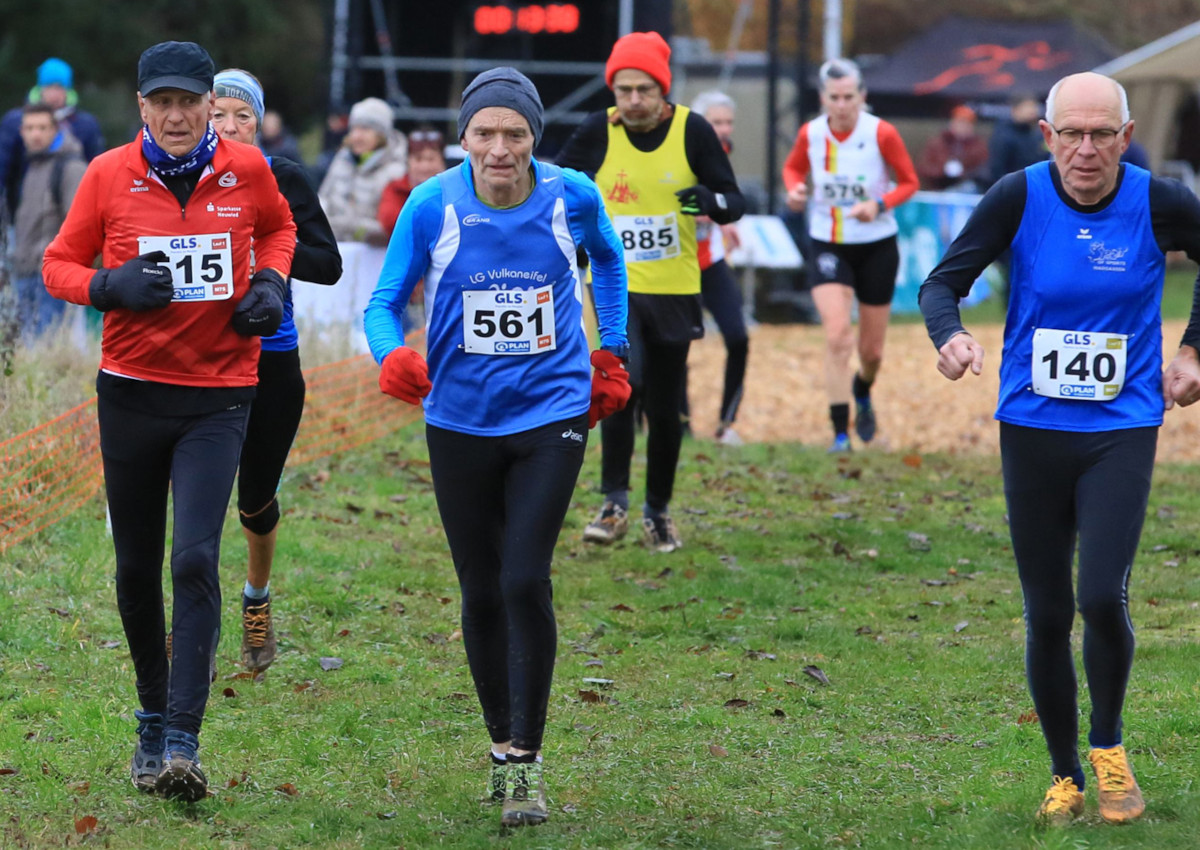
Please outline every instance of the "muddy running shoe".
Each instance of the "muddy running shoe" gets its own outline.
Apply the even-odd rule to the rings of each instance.
[[[242,664],[250,671],[259,672],[268,668],[275,661],[277,645],[271,614],[270,600],[269,596],[262,600],[251,600],[243,597],[243,608],[242,617],[243,635],[241,649]]]
[[[486,798],[489,803],[500,803],[504,802],[506,795],[507,771],[507,760],[498,759],[493,755],[489,755],[490,767],[489,779],[486,790]]]
[[[628,516],[626,510],[612,501],[606,500],[600,512],[585,528],[583,535],[583,541],[605,545],[613,543],[623,538],[628,530]]]
[[[848,435],[844,434],[837,434],[833,442],[827,452],[829,454],[848,453],[852,451],[851,444]]]
[[[876,434],[876,418],[872,403],[869,399],[865,401],[856,401],[855,430],[860,440],[864,443],[870,443]]]
[[[1076,785],[1072,777],[1061,777],[1055,776],[1051,787],[1046,793],[1036,815],[1039,824],[1053,828],[1060,828],[1068,825],[1084,811],[1085,799],[1083,794]]]
[[[1111,748],[1092,748],[1089,753],[1089,759],[1097,775],[1099,798],[1099,813],[1106,822],[1117,824],[1132,821],[1144,812],[1145,804],[1139,787],[1134,776],[1124,747],[1119,745]]]
[[[198,755],[198,739],[194,735],[176,730],[170,730],[166,733],[163,759],[164,765],[158,776],[155,787],[156,791],[164,797],[178,799],[188,802],[195,802],[207,797],[207,779],[202,771]]]
[[[744,441],[731,426],[722,426],[716,433],[715,438],[717,443],[724,446],[737,447],[744,445]]]
[[[548,812],[542,775],[542,764],[536,761],[531,763],[508,763],[505,795],[501,820],[502,826],[519,826],[540,824],[547,820]]]
[[[682,547],[682,542],[676,530],[673,520],[668,516],[663,515],[655,517],[643,517],[642,521],[645,545],[659,553],[670,553]]]
[[[164,740],[166,730],[164,717],[160,714],[135,710],[135,716],[139,723],[137,730],[138,740],[131,764],[131,780],[134,787],[141,791],[149,793],[155,791],[155,785],[163,763]]]

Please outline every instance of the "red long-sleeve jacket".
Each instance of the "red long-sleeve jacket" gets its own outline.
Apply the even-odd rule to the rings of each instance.
[[[234,309],[250,287],[252,238],[256,269],[272,268],[287,277],[294,252],[296,230],[290,210],[263,155],[256,148],[221,138],[210,164],[183,209],[175,196],[151,170],[142,153],[140,135],[135,141],[102,154],[89,165],[61,229],[46,250],[42,269],[49,294],[77,304],[90,304],[89,288],[98,254],[103,267],[113,269],[139,254],[139,237],[183,237],[191,235],[229,234],[234,290],[226,300],[191,301],[176,300],[164,308],[139,313],[118,307],[105,313],[100,368],[113,374],[169,384],[206,387],[255,386],[261,340],[238,335],[230,326]],[[175,270],[177,288],[182,270]]]

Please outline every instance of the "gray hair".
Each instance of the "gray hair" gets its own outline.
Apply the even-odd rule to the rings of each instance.
[[[822,88],[831,80],[846,78],[851,78],[855,80],[860,91],[864,88],[861,72],[856,63],[848,59],[837,58],[826,61],[819,69],[819,78]]]
[[[710,90],[698,94],[693,100],[690,107],[691,111],[703,117],[713,107],[722,106],[726,107],[732,112],[736,112],[736,105],[734,100],[728,95],[718,90]]]
[[[1046,99],[1045,107],[1044,120],[1053,127],[1055,123],[1055,113],[1056,97],[1063,82],[1068,78],[1064,77],[1053,85]],[[1120,118],[1122,126],[1130,120],[1130,114],[1127,93],[1123,86],[1114,79],[1106,77],[1116,89],[1120,103]]]

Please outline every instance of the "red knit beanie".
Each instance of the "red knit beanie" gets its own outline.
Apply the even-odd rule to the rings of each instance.
[[[621,69],[635,69],[645,72],[661,86],[664,95],[668,94],[671,86],[671,73],[669,63],[670,47],[658,32],[632,32],[617,40],[605,67],[605,82],[611,89],[615,74]]]

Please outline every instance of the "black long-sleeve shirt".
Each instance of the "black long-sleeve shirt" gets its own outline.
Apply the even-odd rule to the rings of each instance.
[[[302,281],[328,285],[336,284],[342,273],[342,261],[334,234],[304,167],[293,161],[282,157],[271,157],[271,168],[282,194],[289,204],[297,230],[297,242],[290,275]]]
[[[959,300],[967,295],[981,272],[1011,245],[1023,218],[1027,194],[1027,184],[1024,170],[1005,176],[984,195],[940,262],[921,286],[918,299],[931,340],[937,350],[957,333],[964,332],[958,305]],[[1200,199],[1178,181],[1152,177],[1149,186],[1149,202],[1152,230],[1158,247],[1164,252],[1183,251],[1194,261],[1200,262]],[[1119,191],[1125,172],[1125,165],[1120,166],[1115,188],[1096,205],[1082,206],[1065,194],[1056,165],[1050,164],[1050,174],[1057,194],[1062,203],[1079,212],[1098,212],[1108,206]],[[1181,343],[1200,349],[1200,278],[1198,274],[1190,318]]]
[[[718,224],[728,224],[742,217],[747,206],[739,188],[727,155],[711,125],[701,116],[689,111],[684,130],[684,147],[688,164],[700,184],[726,197],[727,209],[712,212],[709,217]],[[585,172],[594,179],[606,156],[609,124],[607,110],[589,114],[568,140],[557,157],[556,164]],[[641,152],[653,152],[664,142],[677,112],[648,132],[627,132],[631,144]]]

